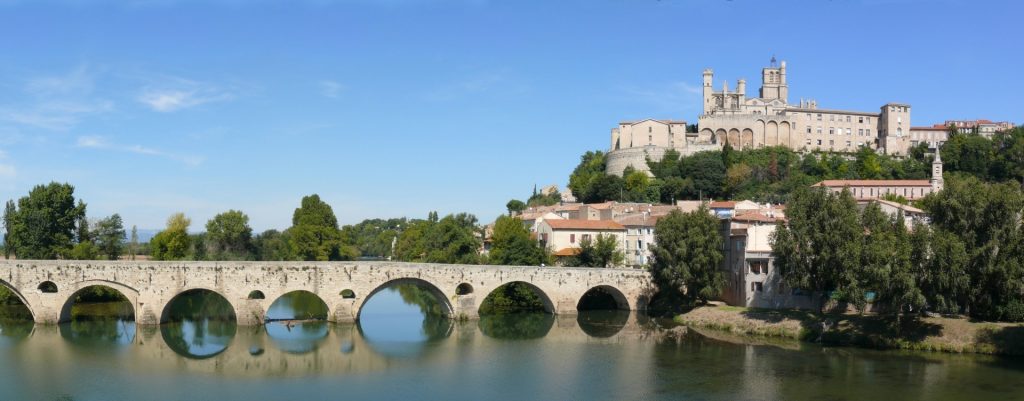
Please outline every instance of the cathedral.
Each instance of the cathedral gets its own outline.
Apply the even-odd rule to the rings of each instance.
[[[738,80],[733,90],[725,81],[718,92],[714,90],[713,71],[706,68],[703,73],[702,98],[703,109],[695,130],[688,130],[686,122],[678,120],[647,120],[623,122],[611,130],[611,146],[608,154],[607,173],[620,175],[627,166],[647,172],[646,158],[659,160],[666,150],[673,149],[686,156],[700,151],[720,149],[727,143],[738,150],[771,146],[785,146],[798,151],[819,151],[853,152],[864,145],[885,154],[906,155],[910,125],[910,105],[892,102],[881,106],[878,111],[868,112],[819,108],[816,100],[801,100],[796,104],[789,104],[786,61],[777,62],[773,56],[769,66],[762,69],[762,84],[756,96],[748,97],[745,79]]]

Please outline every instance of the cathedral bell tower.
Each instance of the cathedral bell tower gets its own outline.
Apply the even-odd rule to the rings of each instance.
[[[932,189],[932,192],[938,192],[942,190],[944,186],[943,171],[943,164],[941,158],[941,151],[937,148],[935,153],[935,157],[932,164],[932,177],[930,181]]]
[[[762,73],[762,86],[760,92],[760,97],[767,100],[781,99],[784,103],[788,103],[788,86],[786,80],[786,61],[777,62],[773,55],[769,67],[763,68]]]

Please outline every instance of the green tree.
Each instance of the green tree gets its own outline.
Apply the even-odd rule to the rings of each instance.
[[[912,267],[919,279],[919,286],[930,310],[941,313],[955,314],[963,312],[963,307],[969,304],[970,286],[970,276],[967,270],[969,258],[965,245],[956,235],[921,223],[916,223],[910,236],[911,248],[910,258]]]
[[[681,176],[689,178],[693,181],[693,189],[686,195],[690,199],[720,197],[723,193],[726,174],[726,167],[720,152],[699,152],[691,156],[681,160],[680,166]]]
[[[507,211],[508,209],[509,216],[513,216],[517,214],[522,213],[527,207],[525,203],[519,200],[513,199],[506,204]]]
[[[475,264],[479,262],[480,241],[475,236],[477,220],[475,216],[464,213],[453,215],[448,215],[432,226],[426,239],[426,254],[425,261],[429,263],[446,263]]]
[[[182,213],[175,213],[168,218],[165,230],[156,234],[150,241],[151,253],[152,258],[156,260],[180,260],[186,258],[191,249],[192,244],[192,240],[187,231],[192,221]]]
[[[119,214],[114,214],[106,218],[102,219],[97,222],[93,237],[99,254],[110,260],[117,260],[123,251],[124,245],[125,232],[122,220]]]
[[[135,260],[138,252],[139,244],[139,239],[137,231],[137,227],[133,224],[131,231],[130,241],[128,245],[128,252],[130,260]]]
[[[230,210],[213,217],[206,225],[206,242],[213,258],[220,260],[248,259],[252,246],[252,230],[249,224],[249,217],[241,211]]]
[[[492,246],[489,252],[489,263],[495,265],[530,266],[536,266],[549,263],[548,255],[545,249],[540,246],[538,242],[531,239],[530,233],[521,220],[514,217],[500,216],[495,223],[492,239]]]
[[[822,187],[797,189],[792,195],[786,209],[788,224],[779,223],[771,239],[774,263],[786,284],[792,288],[824,294],[831,292],[832,298],[862,306],[865,302],[864,291],[858,278],[861,268],[861,241],[855,240],[863,236],[863,228],[860,223],[856,203],[848,190],[836,195]]]
[[[74,187],[69,184],[61,184],[54,182],[47,185],[38,185],[31,190],[28,195],[19,199],[17,206],[9,216],[5,215],[6,225],[8,232],[7,242],[15,249],[17,257],[24,259],[51,259],[70,253],[75,237],[76,223],[85,216],[86,205],[80,201],[76,206],[74,195]],[[6,211],[10,211],[10,205]]]
[[[581,239],[580,244],[579,253],[567,261],[567,266],[586,267],[594,267],[607,268],[623,265],[625,258],[624,254],[620,249],[620,245],[616,236],[609,234],[598,234],[593,241],[589,236],[585,236]]]
[[[16,207],[13,200],[7,200],[3,217],[4,233],[3,238],[5,259],[9,259],[15,252],[15,247],[13,243],[12,230],[15,223],[16,215]]]
[[[650,247],[653,258],[650,268],[656,284],[668,294],[683,294],[691,300],[704,303],[720,295],[725,286],[725,279],[720,269],[720,265],[724,257],[722,252],[723,240],[719,230],[719,220],[711,215],[706,207],[702,206],[698,210],[686,213],[676,210],[658,220],[655,227],[655,244]]]
[[[875,290],[877,303],[891,306],[894,313],[907,312],[919,312],[926,302],[918,286],[920,278],[912,267],[911,258],[911,244],[902,214],[894,218],[884,213],[878,203],[870,203],[862,212],[861,220],[864,228],[861,267],[863,274],[859,279],[863,282],[866,289]],[[863,303],[857,305],[863,308]]]
[[[255,256],[257,260],[266,261],[286,261],[295,259],[291,252],[291,248],[289,245],[289,240],[286,233],[271,229],[263,232],[255,237],[253,241],[255,250]]]
[[[293,215],[293,226],[287,230],[291,249],[291,253],[301,260],[314,261],[343,260],[352,260],[358,257],[358,252],[353,245],[343,243],[341,231],[338,227],[337,220],[331,206],[321,200],[317,194],[303,197],[300,207],[296,209]]]
[[[593,187],[599,179],[606,176],[605,171],[605,154],[600,151],[589,151],[581,156],[581,161],[571,174],[569,180],[569,187],[574,195],[582,202],[590,203],[603,201],[592,197],[598,193]]]

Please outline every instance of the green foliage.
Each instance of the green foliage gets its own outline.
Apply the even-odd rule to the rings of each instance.
[[[241,260],[248,259],[252,248],[252,230],[249,225],[249,217],[241,211],[231,210],[215,216],[207,222],[205,242],[207,246],[208,253],[211,258],[217,260]]]
[[[271,229],[257,235],[253,241],[255,252],[254,256],[256,260],[265,261],[281,261],[296,260],[292,254],[287,232],[283,233],[279,231]]]
[[[692,301],[706,302],[720,294],[725,286],[725,278],[718,268],[723,258],[722,247],[723,241],[719,229],[719,220],[711,215],[707,208],[703,206],[696,211],[685,213],[675,210],[658,221],[655,228],[655,244],[650,249],[654,259],[650,268],[656,284],[669,296],[682,293]]]
[[[403,218],[394,218],[390,219],[368,219],[354,225],[343,226],[342,231],[345,242],[353,245],[357,248],[360,255],[364,257],[384,258],[392,255],[392,243],[408,224],[407,219]]]
[[[854,240],[862,237],[864,228],[860,224],[856,203],[848,191],[836,194],[820,187],[799,189],[794,192],[787,206],[786,215],[789,220],[788,225],[780,223],[771,238],[774,263],[786,284],[790,287],[823,294],[828,291],[833,292],[833,298],[862,307],[865,302],[860,274],[861,266],[861,242]]]
[[[337,219],[330,205],[320,200],[319,196],[315,194],[303,198],[300,207],[296,209],[293,215],[293,226],[287,230],[291,254],[300,260],[313,261],[346,260],[352,260],[358,257],[358,252],[353,245],[343,243],[341,230],[338,228]]]
[[[523,212],[527,207],[525,203],[519,200],[513,199],[506,204],[506,207],[510,216]]]
[[[566,261],[566,266],[583,267],[597,267],[606,268],[624,265],[623,264],[625,257],[622,251],[618,240],[616,236],[609,234],[600,234],[593,240],[588,237],[583,237],[580,242],[579,253]]]
[[[541,206],[549,206],[559,204],[561,201],[561,194],[557,190],[551,192],[547,194],[535,193],[528,199],[526,205],[530,207]]]
[[[600,151],[587,151],[581,158],[581,162],[574,170],[570,176],[568,185],[572,192],[581,202],[590,203],[599,202],[609,198],[601,199],[595,187],[598,183],[598,180],[605,177],[606,157],[604,153]]]
[[[151,255],[154,260],[181,260],[187,257],[192,247],[191,238],[186,231],[192,222],[182,213],[175,213],[169,217],[165,229],[154,236],[150,241]]]
[[[4,221],[6,230],[5,243],[12,248],[20,259],[53,259],[69,253],[73,246],[73,241],[76,237],[76,224],[85,217],[86,205],[79,201],[76,206],[74,195],[74,187],[69,184],[61,184],[54,182],[47,185],[39,185],[33,188],[28,195],[19,199],[16,207],[9,201],[5,210]]]
[[[70,259],[79,260],[93,260],[97,259],[100,253],[98,248],[91,242],[79,242],[73,247],[67,255]]]
[[[136,225],[133,225],[131,231],[130,238],[127,249],[130,260],[135,260],[137,254],[139,250],[139,239]]]
[[[398,238],[395,250],[395,256],[398,260],[434,263],[450,263],[475,264],[479,262],[478,251],[480,247],[480,243],[475,234],[477,230],[477,218],[470,214],[462,213],[455,215],[449,215],[438,221],[436,212],[431,212],[427,220],[415,220],[409,223],[409,228],[403,231]]]
[[[488,264],[497,265],[530,266],[537,266],[550,263],[546,250],[538,242],[531,239],[530,232],[519,218],[506,216],[500,216],[495,223],[494,231],[492,237],[492,246],[489,252]]]
[[[122,220],[119,214],[114,214],[98,221],[92,236],[96,245],[98,254],[109,260],[117,260],[121,254],[124,248],[125,231]]]
[[[878,203],[871,203],[865,207],[861,215],[861,221],[864,228],[862,247],[862,275],[858,278],[864,282],[864,287],[876,291],[876,302],[891,306],[895,312],[912,311],[919,311],[927,302],[919,287],[921,279],[920,270],[912,268],[911,253],[911,243],[902,214],[892,217],[884,213]],[[860,307],[863,298],[855,296],[855,303]]]
[[[966,270],[970,279],[968,303],[962,306],[977,318],[992,320],[1007,319],[1012,303],[1024,301],[1024,234],[1021,223],[1021,214],[1024,207],[1024,196],[1018,184],[1011,183],[995,184],[985,183],[974,177],[953,174],[947,180],[943,191],[927,196],[921,203],[923,208],[928,211],[936,228],[954,234],[964,245],[967,253]]]
[[[923,224],[915,224],[910,235],[911,251],[910,256],[912,268],[920,280],[919,285],[930,310],[941,313],[953,314],[960,313],[963,307],[969,304],[970,278],[967,269],[969,260],[965,244],[955,235],[946,231]]]
[[[481,304],[479,312],[482,315],[509,313],[534,312],[544,312],[544,305],[542,300],[537,294],[528,284],[521,282],[513,282],[498,287],[489,294],[486,297]]]

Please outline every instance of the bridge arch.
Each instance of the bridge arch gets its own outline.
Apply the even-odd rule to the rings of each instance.
[[[70,322],[72,318],[71,314],[75,299],[82,291],[91,287],[98,286],[109,288],[117,292],[128,301],[132,309],[133,320],[139,322],[139,312],[138,301],[139,291],[134,288],[118,282],[107,280],[86,280],[74,283],[73,288],[76,289],[67,296],[60,311],[58,323]]]
[[[359,298],[354,316],[356,321],[360,319],[362,310],[368,300],[380,291],[393,286],[403,284],[411,284],[419,286],[426,290],[434,296],[438,302],[441,308],[441,312],[443,316],[450,317],[454,315],[454,307],[449,296],[437,285],[429,281],[420,278],[410,277],[402,277],[391,279],[383,283],[378,285],[364,297]]]
[[[235,320],[237,321],[238,319],[239,308],[226,296],[218,291],[202,287],[192,287],[183,289],[172,296],[161,307],[161,312],[159,320],[160,324],[168,323],[170,321],[171,307],[178,298],[187,294],[199,292],[207,292],[215,294],[225,300],[230,307]]]
[[[35,320],[36,318],[36,314],[32,306],[25,297],[16,287],[1,279],[0,280],[0,286],[6,287],[8,290],[16,296],[29,312],[32,319]]]
[[[484,304],[495,292],[504,287],[511,284],[520,284],[525,286],[531,290],[535,294],[539,297],[543,305],[544,312],[548,314],[556,314],[556,309],[555,304],[548,293],[538,286],[534,284],[524,281],[512,280],[503,283],[497,286],[486,295],[477,307],[477,315],[479,315]]]
[[[326,299],[316,292],[304,289],[293,289],[291,290],[286,290],[275,296],[266,311],[264,311],[263,321],[265,322],[269,319],[279,320],[281,318],[272,318],[270,315],[276,305],[287,297],[295,295],[305,295],[313,297],[317,303],[316,305],[304,305],[308,307],[312,306],[315,309],[323,308],[323,320],[331,320],[331,309]],[[305,316],[293,316],[294,319],[304,319],[319,320],[320,316],[315,316],[310,313]],[[295,305],[292,306],[294,310]]]
[[[577,310],[584,310],[588,309],[587,301],[592,301],[598,303],[610,303],[608,306],[614,305],[614,308],[599,307],[596,309],[607,309],[630,310],[632,309],[629,301],[625,294],[616,287],[609,285],[598,285],[590,288],[578,297],[577,306]]]

